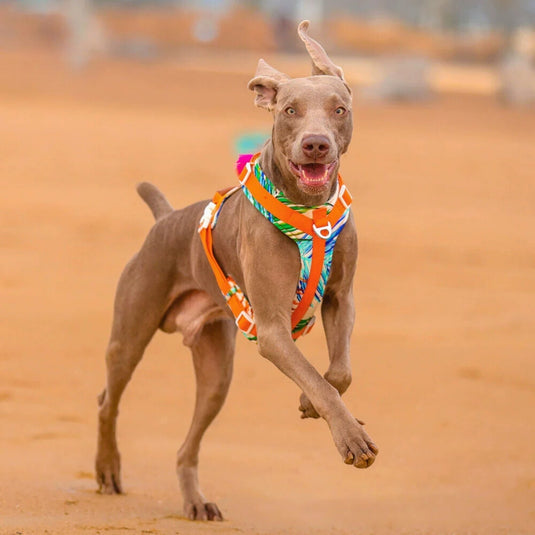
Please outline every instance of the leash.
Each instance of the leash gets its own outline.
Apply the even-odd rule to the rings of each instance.
[[[292,307],[291,325],[293,340],[310,331],[315,321],[314,309],[322,300],[330,270],[334,245],[349,216],[349,209],[352,199],[339,174],[336,194],[326,204],[318,207],[309,207],[291,204],[263,173],[258,163],[259,154],[255,154],[243,166],[239,175],[240,186],[233,187],[218,191],[212,200],[206,207],[198,228],[203,247],[219,287],[236,320],[236,325],[249,340],[256,340],[257,336],[253,310],[247,298],[233,278],[225,274],[214,256],[212,231],[216,224],[220,210],[227,199],[241,188],[248,199],[264,216],[282,232],[296,242],[299,248],[302,267],[299,281]]]

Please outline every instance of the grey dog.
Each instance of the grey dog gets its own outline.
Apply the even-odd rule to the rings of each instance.
[[[120,398],[155,331],[180,332],[192,352],[197,386],[196,402],[191,427],[178,453],[176,468],[187,518],[199,520],[222,520],[220,509],[205,498],[198,484],[198,454],[203,434],[223,406],[231,380],[237,327],[217,284],[197,231],[207,200],[175,211],[155,186],[143,182],[137,189],[157,219],[141,249],[125,267],[117,288],[112,329],[106,355],[107,385],[99,397],[99,421],[96,475],[100,490],[104,494],[121,493],[120,460],[116,437],[116,423]],[[345,463],[364,469],[374,462],[378,450],[358,419],[353,417],[341,399],[351,382],[350,357],[350,338],[354,321],[352,286],[357,257],[357,237],[353,216],[349,218],[337,240],[321,309],[329,356],[329,368],[323,378],[303,355],[292,339],[290,316],[301,262],[297,247],[256,209],[242,193],[230,196],[221,211],[213,235],[215,255],[225,272],[231,274],[247,296],[254,310],[259,352],[296,383],[302,391],[299,408],[302,417],[323,418],[327,421],[336,447]],[[256,73],[248,86],[256,95],[255,105],[273,112],[273,136],[263,147],[259,160],[262,170],[285,196],[296,204],[313,207],[324,204],[335,191],[341,155],[347,151],[352,135],[352,96],[341,69],[332,62],[319,43],[308,36],[308,21],[303,21],[297,30],[312,59],[313,76],[292,79],[260,60]],[[320,184],[307,180],[311,174],[323,177]]]

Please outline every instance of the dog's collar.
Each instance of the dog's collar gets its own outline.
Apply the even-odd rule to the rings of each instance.
[[[244,194],[257,210],[282,232],[296,243],[299,249],[301,261],[301,270],[292,309],[292,335],[294,339],[309,332],[315,321],[314,313],[317,306],[322,300],[331,267],[334,245],[349,216],[349,209],[352,199],[340,176],[335,194],[323,206],[309,207],[292,203],[273,184],[263,172],[258,162],[259,154],[240,157],[238,162],[239,180]],[[211,232],[215,225],[221,208],[226,199],[241,188],[239,186],[215,193],[213,201],[208,204],[200,221],[199,232],[207,256],[219,286],[236,319],[236,324],[248,339],[256,340],[256,328],[253,311],[247,298],[232,278],[224,274],[213,253]]]

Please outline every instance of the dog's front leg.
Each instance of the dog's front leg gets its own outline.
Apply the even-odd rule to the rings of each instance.
[[[260,353],[274,364],[286,375],[296,383],[310,400],[320,416],[326,420],[329,426],[336,446],[346,464],[352,464],[359,468],[366,468],[373,463],[378,452],[377,448],[362,426],[351,414],[342,401],[340,395],[336,389],[323,378],[301,353],[293,342],[289,328],[280,323],[271,322],[266,324],[257,314],[258,341]]]
[[[296,246],[263,218],[253,217],[254,212],[243,219],[241,230],[242,237],[240,253],[246,290],[255,314],[259,350],[262,356],[269,360],[298,385],[313,405],[320,416],[327,421],[337,448],[346,463],[364,469],[373,463],[378,450],[359,422],[353,417],[343,402],[338,391],[316,370],[298,349],[291,336],[291,308],[300,261]],[[342,279],[352,280],[354,266],[348,269],[333,269],[333,282],[339,275]],[[333,268],[341,261],[343,256],[335,252],[333,259]],[[246,203],[243,211],[255,210]]]
[[[351,384],[352,377],[350,363],[350,338],[354,323],[355,312],[351,285],[349,287],[326,293],[322,305],[322,319],[327,341],[329,357],[329,366],[323,377],[342,395]],[[302,418],[319,418],[319,415],[310,399],[303,393],[300,398],[300,409]]]
[[[348,389],[352,379],[350,363],[350,338],[352,333],[355,317],[355,309],[353,297],[353,281],[355,273],[358,253],[358,242],[354,220],[351,215],[339,237],[334,252],[331,272],[323,300],[321,309],[323,324],[327,342],[329,358],[329,368],[323,377],[342,394]],[[300,409],[302,418],[318,418],[319,414],[304,392],[300,398]]]

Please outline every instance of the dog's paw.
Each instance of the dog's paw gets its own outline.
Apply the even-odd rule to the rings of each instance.
[[[109,455],[98,454],[95,467],[96,467],[96,479],[99,486],[98,492],[102,494],[121,494],[122,490],[120,474],[120,456],[117,450]]]
[[[215,503],[204,503],[200,500],[195,502],[189,502],[184,504],[184,511],[185,515],[189,520],[206,521],[222,521],[223,517],[219,509]]]
[[[377,447],[361,425],[360,421],[351,417],[345,422],[340,422],[335,425],[331,425],[331,429],[335,443],[346,464],[352,465],[358,468],[366,468],[372,465],[379,452]]]
[[[299,411],[301,411],[301,419],[308,418],[318,418],[321,416],[317,412],[308,398],[303,392],[300,397],[300,402]]]

